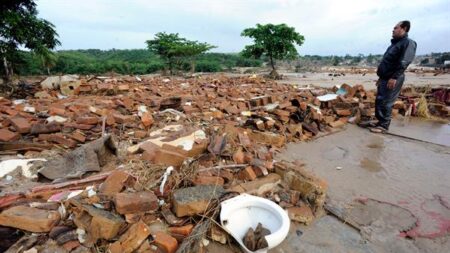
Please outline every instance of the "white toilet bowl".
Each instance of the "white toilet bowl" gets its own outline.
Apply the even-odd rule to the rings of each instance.
[[[290,222],[287,212],[274,202],[263,198],[246,194],[242,194],[221,203],[221,207],[220,220],[223,228],[236,239],[236,240],[247,253],[265,253],[270,249],[275,247],[283,241],[289,232]],[[244,236],[250,227],[255,229],[259,222],[266,228],[270,230],[271,234],[265,237],[269,247],[255,251],[251,251],[247,249],[242,240]]]

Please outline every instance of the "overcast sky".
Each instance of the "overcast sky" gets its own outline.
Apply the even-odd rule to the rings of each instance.
[[[296,31],[305,36],[305,43],[298,48],[301,55],[311,54],[330,55],[382,54],[389,44],[392,28],[398,21],[406,19],[411,20],[412,26],[409,36],[418,43],[417,54],[450,51],[450,0],[444,0],[125,0],[37,0],[39,16],[48,20],[55,25],[62,45],[57,49],[125,49],[146,48],[145,41],[153,38],[154,34],[162,31],[179,34],[187,39],[210,43],[217,46],[214,52],[238,52],[252,40],[240,37],[241,30],[259,23],[283,23],[295,27]]]

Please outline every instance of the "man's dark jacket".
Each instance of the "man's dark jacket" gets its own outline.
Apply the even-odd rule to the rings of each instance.
[[[408,38],[407,33],[404,37],[396,39],[391,39],[391,44],[386,51],[379,65],[377,70],[377,74],[380,78],[385,80],[390,79],[396,79],[403,74],[408,66],[414,59],[417,45],[416,42]]]

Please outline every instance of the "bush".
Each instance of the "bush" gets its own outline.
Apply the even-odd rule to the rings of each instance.
[[[198,61],[196,65],[196,71],[199,72],[218,72],[222,71],[222,68],[219,63],[215,62],[207,61]]]

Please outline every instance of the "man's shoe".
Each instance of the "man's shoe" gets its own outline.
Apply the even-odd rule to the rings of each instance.
[[[378,126],[370,128],[370,131],[373,133],[379,133],[383,134],[387,132],[388,130],[385,128],[381,126]]]
[[[362,122],[358,124],[360,127],[367,128],[377,127],[378,126],[378,122],[372,121],[364,121],[366,122]]]

